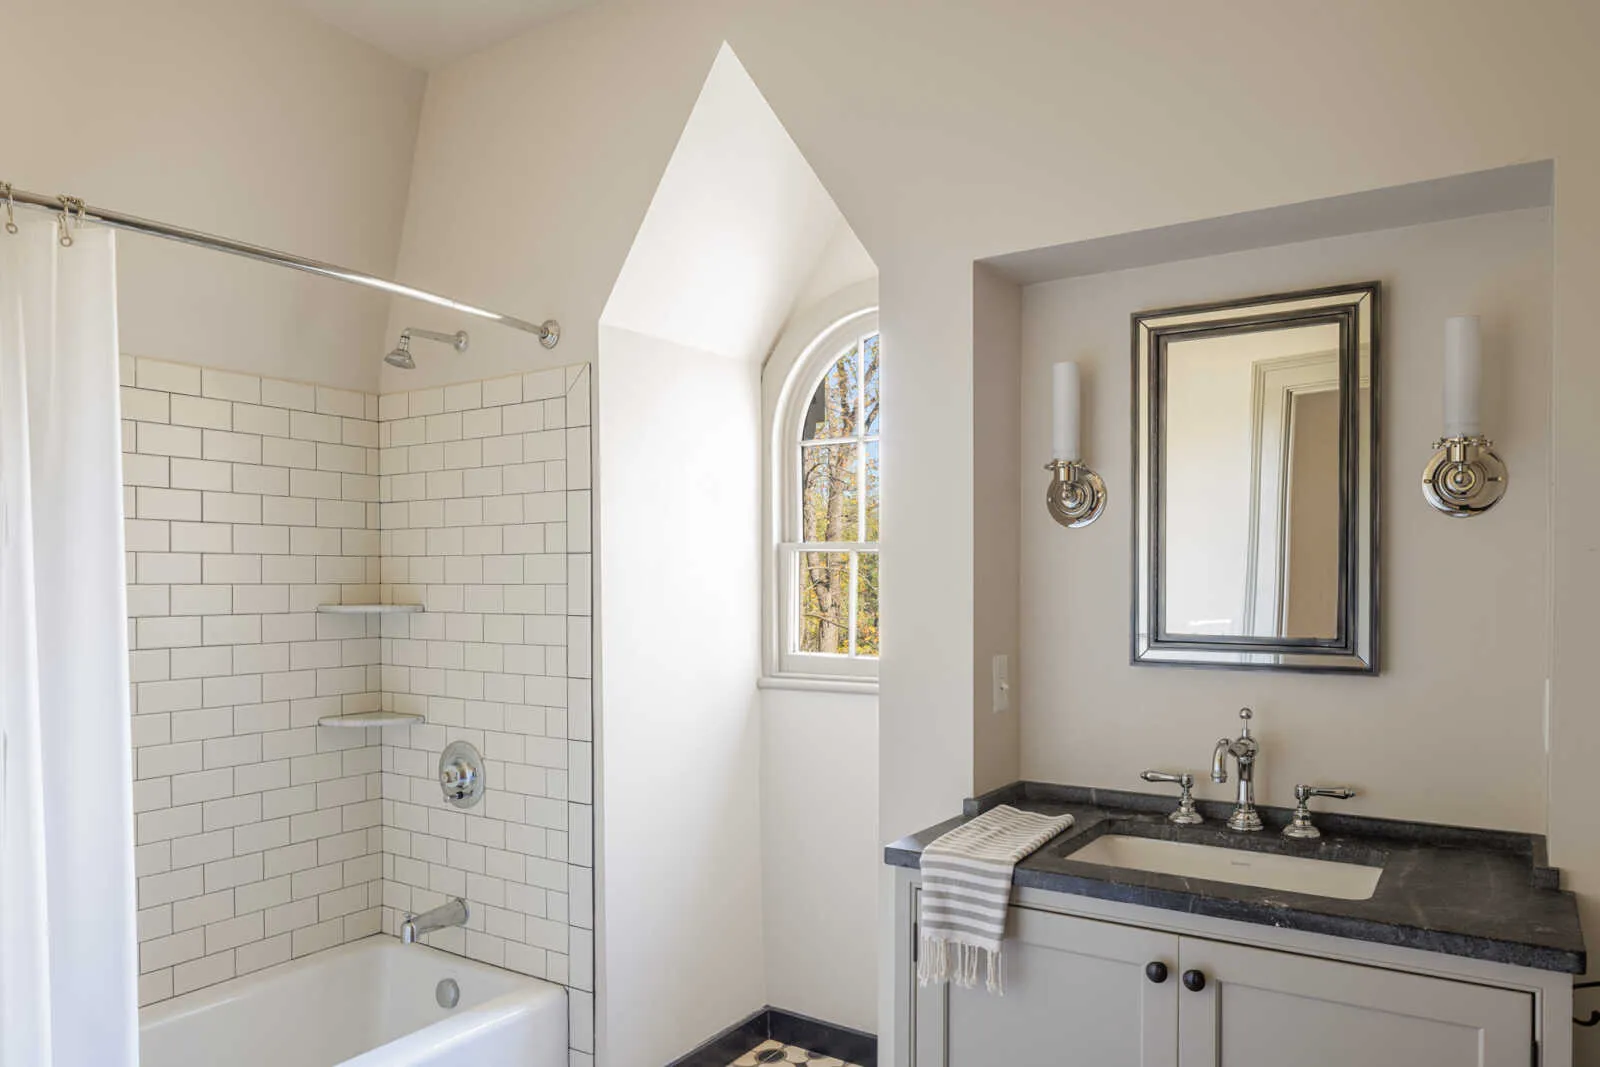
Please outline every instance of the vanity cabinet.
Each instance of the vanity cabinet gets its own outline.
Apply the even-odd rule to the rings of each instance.
[[[916,987],[912,935],[901,939],[904,1019],[904,1048],[893,1051],[895,1067],[1043,1067],[1066,1064],[1129,1067],[1521,1067],[1538,1063],[1535,995],[1532,991],[1241,944],[1029,907],[1013,907],[1004,948],[1004,996],[954,987]]]
[[[1198,993],[1179,986],[1177,1042],[1179,1067],[1343,1067],[1392,1064],[1410,1067],[1526,1067],[1533,1062],[1534,1004],[1530,993],[1187,937],[1179,938],[1178,955],[1183,975],[1195,970],[1206,977]]]
[[[993,996],[984,989],[949,988],[943,1023],[925,1031],[934,1055],[918,1058],[917,1064],[980,1067],[1074,1062],[1101,1065],[1124,1064],[1130,1067],[1175,1067],[1179,1019],[1178,937],[1168,934],[1018,908],[1013,911],[1003,952],[1004,996]],[[1152,961],[1167,969],[1162,983],[1151,982],[1145,971]],[[943,991],[928,989],[923,997],[935,1001]],[[936,1050],[942,1035],[946,1045],[942,1056]],[[932,1020],[939,1019],[939,1005],[932,1005]]]

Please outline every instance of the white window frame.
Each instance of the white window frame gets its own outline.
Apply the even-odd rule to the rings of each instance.
[[[766,484],[768,551],[766,574],[766,642],[763,685],[771,687],[876,692],[879,658],[794,651],[798,623],[796,599],[801,552],[823,550],[822,546],[800,542],[802,471],[799,427],[820,379],[849,345],[875,333],[881,336],[874,285],[870,304],[862,305],[863,292],[854,292],[854,307],[831,300],[806,322],[798,323],[781,338],[764,373],[764,379],[782,378],[779,389],[763,388],[768,397]],[[882,553],[881,542],[829,542],[826,551]],[[880,447],[880,517],[883,461]],[[880,363],[880,396],[886,368]],[[862,485],[861,507],[866,507],[865,489]],[[853,629],[855,617],[853,602],[850,616]],[[857,589],[851,581],[852,600]]]

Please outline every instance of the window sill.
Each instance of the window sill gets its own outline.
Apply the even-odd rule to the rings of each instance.
[[[763,689],[840,693],[876,696],[879,690],[878,679],[798,675],[764,675],[758,679],[758,688]]]

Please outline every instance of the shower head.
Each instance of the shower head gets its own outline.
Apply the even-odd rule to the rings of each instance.
[[[416,367],[415,361],[409,350],[409,337],[403,335],[397,347],[384,357],[384,361],[390,365],[400,369],[410,370]]]
[[[407,328],[401,333],[397,347],[384,357],[386,363],[398,368],[409,370],[415,368],[415,361],[410,351],[410,342],[413,336],[448,344],[459,353],[465,352],[469,344],[469,336],[465,330],[450,334],[417,328]]]

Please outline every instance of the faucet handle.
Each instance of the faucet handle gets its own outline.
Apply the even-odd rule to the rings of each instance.
[[[1176,773],[1151,770],[1142,771],[1140,776],[1144,781],[1154,783],[1178,784],[1187,789],[1192,787],[1193,781],[1193,773],[1186,772]]]
[[[1308,804],[1310,797],[1323,797],[1335,799],[1350,799],[1357,795],[1356,789],[1346,786],[1335,786],[1329,787],[1297,784],[1293,790],[1297,803],[1291,822],[1282,830],[1283,836],[1293,839],[1308,840],[1319,838],[1321,834],[1311,821],[1311,814]]]
[[[1153,783],[1176,784],[1180,786],[1179,807],[1167,816],[1168,820],[1178,825],[1192,825],[1201,823],[1204,819],[1196,809],[1192,792],[1194,781],[1193,773],[1187,772],[1176,773],[1151,770],[1146,770],[1139,775],[1144,781]]]
[[[1323,797],[1337,799],[1352,799],[1358,794],[1354,788],[1345,786],[1329,787],[1302,785],[1296,785],[1295,790],[1295,798],[1302,806],[1309,797]]]
[[[1253,712],[1251,708],[1247,707],[1242,707],[1239,712],[1239,718],[1243,721],[1242,732],[1242,736],[1247,738],[1250,737],[1250,722],[1253,717]]]

